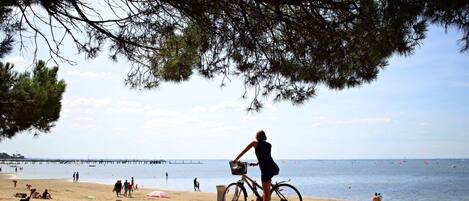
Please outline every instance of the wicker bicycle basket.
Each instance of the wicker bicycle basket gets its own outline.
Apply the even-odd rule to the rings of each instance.
[[[232,175],[242,175],[247,173],[247,163],[245,162],[237,162],[235,163],[232,161],[229,162],[230,166]]]

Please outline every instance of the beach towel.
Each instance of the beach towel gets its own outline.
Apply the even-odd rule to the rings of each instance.
[[[149,193],[146,195],[150,197],[165,198],[169,198],[169,194],[165,192],[161,191],[154,191]]]

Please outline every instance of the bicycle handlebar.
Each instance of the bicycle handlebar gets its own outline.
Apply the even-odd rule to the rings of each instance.
[[[243,163],[248,165],[249,166],[257,166],[260,164],[256,163],[250,163],[241,161],[237,161],[236,163],[241,164]],[[233,162],[232,160],[231,162]]]

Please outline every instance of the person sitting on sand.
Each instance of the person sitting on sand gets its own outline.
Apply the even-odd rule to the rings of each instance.
[[[34,199],[42,199],[42,195],[40,193],[35,190],[37,189],[32,189],[34,192],[33,191],[30,197]]]
[[[42,195],[42,199],[52,199],[51,195],[46,188]]]
[[[23,196],[27,196],[27,194],[25,193],[16,193],[14,196],[14,197],[23,198]]]
[[[26,196],[28,195],[26,193],[22,194],[22,199],[21,197],[20,201],[30,201],[30,198],[33,197],[33,194],[38,192],[36,192],[36,189],[31,189],[30,192],[30,196]]]
[[[30,195],[29,197],[25,194],[23,194],[21,199],[19,200],[22,201],[30,201]]]

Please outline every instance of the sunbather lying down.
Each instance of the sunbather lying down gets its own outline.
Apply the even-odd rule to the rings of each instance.
[[[27,197],[27,194],[25,193],[17,193],[13,196],[16,197],[20,198]]]

